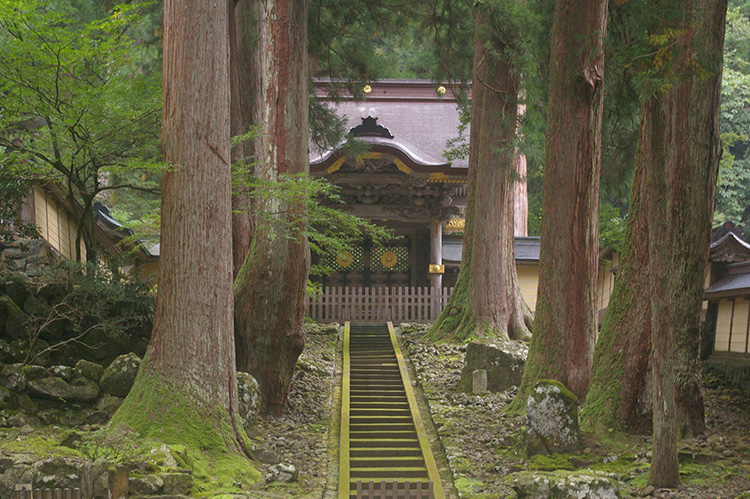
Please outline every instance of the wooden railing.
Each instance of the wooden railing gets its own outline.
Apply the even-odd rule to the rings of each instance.
[[[454,288],[410,287],[349,287],[333,286],[323,288],[313,297],[307,299],[306,306],[307,316],[316,321],[325,322],[350,321],[355,322],[374,322],[391,321],[396,323],[403,322],[421,322],[434,321],[446,305]]]
[[[408,480],[401,483],[397,481],[388,482],[384,481],[374,483],[371,479],[368,484],[361,481],[357,481],[355,492],[356,499],[435,499],[432,481],[425,482],[417,481],[410,484]]]
[[[35,489],[32,491],[30,487],[22,490],[16,490],[13,496],[13,499],[83,499],[81,489],[77,488],[73,489],[69,488],[62,489],[58,488],[54,489]]]

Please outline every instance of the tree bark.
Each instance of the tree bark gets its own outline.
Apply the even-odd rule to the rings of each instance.
[[[262,11],[260,2],[256,0],[228,0],[230,12],[229,37],[230,49],[231,123],[231,136],[246,135],[251,126],[260,124],[260,104],[262,92],[262,52],[260,46],[264,23],[259,22]],[[245,183],[246,177],[241,173],[237,173],[233,187],[232,206],[232,238],[233,276],[236,278],[249,250],[252,228],[252,210],[248,193]],[[232,164],[250,168],[259,147],[259,138],[236,144],[232,150]]]
[[[524,407],[529,390],[538,379],[553,378],[563,383],[582,401],[585,397],[588,386],[596,332],[596,288],[598,264],[598,206],[603,100],[603,40],[606,29],[607,0],[557,0],[555,4],[552,45],[545,167],[543,187],[543,215],[541,231],[540,274],[534,332],[522,382],[514,407]]]
[[[235,329],[239,369],[251,373],[259,382],[263,396],[262,411],[270,416],[281,416],[285,407],[296,361],[304,346],[304,302],[310,259],[306,238],[299,233],[301,229],[300,206],[286,205],[280,200],[270,200],[269,205],[262,208],[288,218],[297,229],[291,234],[277,226],[263,225],[256,228],[248,255],[235,282]],[[280,174],[294,174],[308,171],[307,0],[271,0],[266,3],[267,34],[264,38],[265,70],[262,134],[262,151],[259,174],[268,179],[277,179]]]
[[[162,150],[165,162],[174,166],[164,174],[162,192],[161,258],[159,273],[159,289],[153,333],[134,386],[112,421],[114,425],[125,424],[147,438],[154,438],[171,443],[183,443],[203,450],[214,449],[235,452],[245,449],[242,430],[237,423],[237,393],[232,319],[231,214],[229,83],[228,17],[226,0],[199,0],[188,2],[166,0],[164,11],[164,80]]]
[[[472,94],[472,109],[467,208],[462,261],[457,283],[448,305],[434,325],[432,334],[462,340],[470,336],[528,339],[531,322],[531,313],[520,292],[514,256],[514,190],[516,179],[514,159],[518,112],[519,77],[507,55],[513,47],[508,44],[519,37],[518,33],[500,33],[489,9],[478,7],[475,20],[474,79]]]
[[[718,168],[722,148],[719,131],[720,100],[725,22],[727,4],[726,0],[692,0],[688,6],[680,5],[690,14],[684,25],[687,35],[684,39],[684,68],[687,76],[674,92],[673,112],[675,153],[669,165],[668,176],[673,235],[672,292],[676,355],[675,371],[678,432],[684,437],[702,434],[705,430],[704,407],[701,391],[700,348],[700,314],[710,240]]]
[[[591,382],[581,414],[582,427],[598,432],[605,432],[611,429],[639,434],[651,433],[652,419],[650,389],[651,309],[650,296],[643,291],[649,287],[648,223],[646,193],[646,164],[638,160],[627,220],[625,239],[614,287],[595,348]]]
[[[668,109],[658,96],[644,102],[639,150],[641,159],[646,165],[648,214],[649,220],[649,276],[648,289],[651,301],[652,348],[651,361],[653,403],[653,431],[652,460],[648,482],[657,487],[675,487],[680,483],[677,449],[674,365],[674,330],[670,283],[671,262],[669,233],[671,229],[668,211],[667,163],[668,159]]]
[[[700,390],[699,342],[700,310],[710,238],[714,193],[720,150],[718,122],[725,2],[696,2],[689,4],[664,1],[660,13],[675,11],[684,32],[675,47],[675,64],[666,78],[673,78],[670,91],[645,100],[652,108],[657,105],[649,101],[657,98],[667,129],[663,134],[659,126],[649,125],[665,144],[665,158],[650,158],[653,138],[642,134],[639,150],[638,170],[631,203],[625,249],[621,261],[621,268],[597,346],[594,379],[582,415],[583,424],[595,429],[610,427],[633,433],[646,433],[652,428],[652,399],[643,397],[647,381],[646,373],[651,371],[648,337],[651,330],[651,297],[637,291],[648,287],[649,256],[646,251],[650,224],[663,222],[646,216],[645,184],[639,188],[645,173],[657,160],[666,162],[667,193],[666,225],[657,232],[661,239],[671,241],[667,249],[670,253],[669,266],[660,277],[669,276],[671,326],[673,330],[673,371],[676,401],[677,436],[691,436],[705,432],[703,403]],[[649,111],[644,103],[643,120],[660,118],[653,109]],[[658,29],[664,22],[661,17],[654,21]]]

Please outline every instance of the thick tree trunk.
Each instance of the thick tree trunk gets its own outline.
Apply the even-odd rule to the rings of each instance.
[[[652,427],[650,390],[651,306],[649,295],[643,291],[649,287],[648,248],[648,226],[646,194],[646,164],[638,160],[627,220],[625,241],[613,290],[595,349],[590,387],[581,414],[581,426],[598,432],[613,429],[630,433],[648,434]]]
[[[671,92],[659,96],[668,129],[660,139],[666,142],[668,222],[659,234],[662,239],[670,239],[670,266],[666,273],[670,281],[672,326],[674,330],[674,378],[676,398],[677,435],[682,436],[700,435],[705,429],[703,403],[700,391],[699,345],[700,309],[708,250],[714,193],[720,148],[718,132],[719,99],[725,3],[698,2],[688,6],[672,3],[679,16],[689,12],[689,17],[681,20],[683,26],[690,26],[677,47],[680,52],[676,67],[679,72]],[[650,372],[648,340],[651,329],[651,297],[637,291],[647,287],[648,256],[647,252],[649,223],[646,219],[645,187],[638,188],[647,168],[656,160],[648,159],[650,143],[645,136],[639,147],[639,162],[629,216],[628,232],[619,275],[597,346],[594,378],[582,415],[583,424],[595,429],[611,427],[633,433],[643,433],[651,430],[651,399],[643,397],[647,383],[646,372]],[[643,119],[652,119],[644,108]],[[671,6],[665,5],[662,11],[666,13]],[[658,127],[650,126],[660,134]]]
[[[653,411],[653,434],[652,461],[649,478],[649,483],[657,487],[675,487],[680,483],[677,450],[674,365],[675,361],[673,313],[671,298],[671,241],[669,235],[672,229],[669,218],[667,174],[669,125],[667,99],[659,96],[646,100],[643,110],[639,151],[646,166],[648,215],[649,221],[649,284],[648,289],[651,301],[652,349],[651,360]]]
[[[304,346],[304,302],[309,264],[309,252],[306,238],[298,234],[290,234],[276,226],[258,226],[255,231],[248,256],[235,282],[235,328],[239,369],[251,373],[259,382],[263,397],[263,413],[279,417],[284,411],[296,361]],[[264,38],[265,70],[262,134],[262,154],[259,174],[273,180],[281,174],[294,174],[308,171],[307,0],[273,0],[266,3],[267,34]],[[279,200],[272,200],[263,208],[298,221],[300,206],[286,205]]]
[[[233,338],[231,244],[229,116],[228,19],[226,0],[201,0],[182,2],[166,0],[164,11],[164,91],[162,148],[165,162],[175,166],[164,174],[162,189],[161,259],[159,273],[159,290],[154,328],[149,346],[132,390],[112,420],[114,425],[125,424],[147,438],[190,445],[203,450],[210,449],[237,451],[243,448],[242,431],[237,424],[237,390]]]
[[[545,170],[543,188],[543,215],[541,233],[540,275],[534,332],[522,383],[514,406],[518,408],[524,407],[529,389],[539,379],[552,378],[560,381],[582,400],[586,396],[596,334],[596,288],[598,264],[598,217],[603,99],[603,40],[606,29],[607,0],[557,0],[555,4],[552,47]]]
[[[719,129],[720,99],[725,21],[727,0],[691,0],[689,7],[690,16],[684,25],[689,36],[685,37],[685,71],[689,77],[674,90],[673,113],[675,152],[669,168],[670,208],[674,233],[673,237],[672,292],[676,353],[675,366],[678,430],[683,437],[705,432],[704,407],[701,393],[700,354],[700,313],[710,239],[716,184],[721,148]]]
[[[228,0],[230,11],[229,37],[230,47],[231,117],[231,136],[245,135],[252,126],[260,123],[260,104],[262,93],[262,53],[260,45],[264,24],[259,22],[262,6],[258,0]],[[240,172],[235,179],[232,200],[232,238],[233,276],[236,277],[248,253],[252,229],[252,211],[244,176]],[[242,164],[247,169],[253,161],[259,146],[260,138],[236,144],[232,150],[232,165]]]
[[[461,340],[471,335],[520,339],[528,339],[531,314],[521,295],[514,258],[514,188],[516,180],[514,159],[518,112],[518,78],[505,54],[512,48],[504,40],[512,40],[518,34],[510,33],[498,33],[490,12],[485,8],[478,8],[475,22],[476,27],[467,209],[462,262],[456,286],[450,302],[433,327],[434,334]]]

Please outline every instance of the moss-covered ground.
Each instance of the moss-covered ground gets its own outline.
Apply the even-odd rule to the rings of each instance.
[[[40,413],[24,414],[23,425],[11,425],[8,421],[21,416],[10,410],[0,411],[0,478],[7,467],[16,462],[29,464],[54,457],[69,459],[81,464],[103,458],[110,464],[123,464],[129,467],[131,477],[177,473],[189,474],[194,480],[189,497],[262,499],[319,498],[324,494],[329,465],[328,437],[331,426],[332,394],[335,381],[335,363],[338,332],[335,328],[309,327],[307,345],[296,370],[287,409],[282,417],[274,420],[258,418],[246,427],[249,440],[254,448],[296,467],[300,475],[294,483],[267,482],[266,476],[273,463],[247,459],[241,455],[221,450],[218,434],[195,438],[180,438],[180,434],[170,434],[160,439],[158,432],[144,437],[134,432],[115,431],[98,424],[82,424],[91,408],[72,406],[66,409],[67,414],[54,424],[45,424]],[[184,435],[193,426],[186,421],[181,427]],[[166,442],[169,458],[161,449]],[[71,424],[59,423],[63,419]]]
[[[403,337],[426,399],[452,471],[455,488],[462,498],[475,499],[517,497],[511,486],[514,473],[524,471],[601,471],[616,477],[622,484],[623,497],[640,497],[645,493],[654,497],[733,499],[750,488],[750,394],[731,386],[716,373],[709,371],[704,372],[704,392],[708,430],[705,436],[679,442],[681,487],[677,490],[653,491],[647,488],[651,439],[647,436],[628,436],[611,432],[602,436],[583,434],[584,450],[577,454],[527,457],[524,445],[524,416],[506,411],[517,390],[479,395],[459,393],[457,389],[465,346],[433,342],[421,336],[419,328],[410,328]]]

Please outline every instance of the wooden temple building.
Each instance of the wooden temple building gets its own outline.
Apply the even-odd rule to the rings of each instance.
[[[321,280],[323,295],[309,301],[308,314],[316,320],[339,320],[343,317],[367,319],[428,320],[436,318],[456,281],[463,250],[462,235],[465,218],[468,158],[448,160],[445,155],[459,135],[460,118],[455,89],[424,80],[383,80],[364,87],[364,99],[358,101],[350,97],[327,98],[326,81],[319,81],[316,90],[318,97],[346,120],[349,133],[367,146],[367,152],[359,157],[347,156],[344,147],[321,151],[312,146],[310,153],[310,173],[339,186],[346,210],[390,229],[401,238],[378,248],[365,240],[349,251],[326,257],[334,272]],[[516,154],[515,167],[519,180],[516,184],[514,202],[515,255],[520,286],[526,301],[534,311],[537,295],[540,238],[527,236],[528,210],[525,157]],[[600,275],[600,307],[606,309],[616,266],[609,257]],[[469,127],[463,133],[468,141]]]

